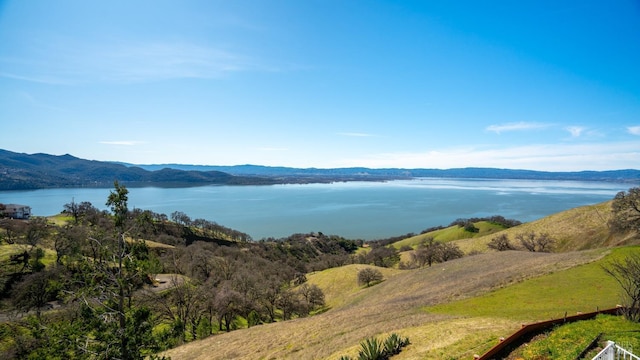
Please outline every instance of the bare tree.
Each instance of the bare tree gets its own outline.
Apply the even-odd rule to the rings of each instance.
[[[228,332],[232,330],[232,326],[236,318],[240,313],[243,299],[241,294],[234,290],[229,286],[222,286],[215,295],[214,302],[214,307],[215,311],[218,315],[219,326],[220,330],[224,329]]]
[[[640,187],[637,187],[628,189],[628,192],[620,192],[616,194],[612,203],[612,209],[613,215],[610,224],[613,230],[617,231],[640,230]]]
[[[299,287],[298,292],[302,298],[304,313],[303,315],[308,315],[312,311],[317,308],[325,305],[325,296],[321,289],[315,284],[310,285],[305,283]]]
[[[500,234],[493,238],[491,240],[488,244],[488,247],[495,250],[500,251],[515,250],[515,248],[511,243],[509,240],[508,235],[503,233],[504,234]]]
[[[365,285],[369,287],[375,283],[379,282],[383,280],[383,276],[381,272],[377,269],[373,268],[364,268],[358,272],[358,284]]]
[[[433,237],[428,237],[420,244],[417,250],[412,253],[412,259],[415,264],[419,267],[424,267],[425,265],[432,266],[433,263],[441,261],[441,253],[442,243],[435,241]]]
[[[72,201],[70,203],[64,204],[63,208],[63,212],[68,214],[72,216],[76,225],[79,221],[80,215],[80,207],[78,203],[77,204],[73,198],[72,197]]]
[[[177,331],[183,343],[187,341],[187,331],[190,326],[192,338],[196,340],[197,334],[197,325],[205,310],[205,298],[202,290],[198,288],[197,284],[187,280],[183,277],[176,275],[171,278],[171,288],[166,291],[150,298],[154,300],[155,305],[162,317],[172,322],[173,327]]]
[[[555,240],[547,233],[542,233],[538,235],[536,239],[537,249],[538,252],[551,252],[553,249],[554,244],[555,246]]]
[[[464,256],[463,251],[455,244],[447,242],[442,244],[440,251],[440,261],[445,262],[451,260],[460,258]]]
[[[527,250],[533,252],[550,252],[555,244],[555,240],[547,233],[542,233],[538,235],[531,231],[527,233],[520,233],[515,236],[516,240],[519,240],[522,246]]]
[[[26,244],[30,246],[32,249],[36,247],[40,241],[47,237],[49,233],[49,227],[46,218],[40,217],[33,217],[28,223],[26,228],[24,240]]]
[[[191,218],[185,213],[180,211],[176,211],[171,214],[171,220],[180,225],[185,226],[190,226],[192,222]]]
[[[80,256],[81,246],[86,238],[88,238],[88,231],[84,226],[80,225],[73,226],[71,225],[66,225],[63,227],[59,228],[53,239],[54,241],[54,248],[56,252],[56,264],[61,264],[64,257],[70,258],[76,255]]]
[[[516,240],[518,240],[525,249],[529,251],[534,252],[536,251],[535,236],[535,234],[533,231],[526,233],[520,233],[515,235]]]
[[[640,322],[640,254],[634,253],[621,260],[618,259],[611,262],[608,266],[604,267],[605,272],[614,278],[618,282],[622,289],[623,293],[623,303],[625,307],[625,315],[630,321]]]
[[[26,228],[26,223],[20,220],[8,219],[2,219],[0,222],[0,228],[4,229],[4,234],[1,238],[9,244],[13,244],[17,242],[20,238],[20,237],[24,235]]]

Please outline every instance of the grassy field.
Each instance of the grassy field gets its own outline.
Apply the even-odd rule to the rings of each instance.
[[[400,241],[393,244],[396,249],[400,249],[407,246],[415,248],[426,239],[431,237],[440,242],[445,242],[487,236],[495,233],[504,230],[504,226],[491,223],[484,221],[474,223],[474,226],[480,231],[476,232],[471,232],[467,231],[462,227],[456,225],[414,236]]]
[[[386,280],[370,288],[358,287],[356,279],[357,271],[365,265],[351,265],[310,274],[307,281],[321,287],[325,293],[330,309],[324,313],[311,317],[253,327],[215,336],[181,346],[165,353],[175,359],[337,359],[342,355],[356,356],[361,340],[370,337],[382,337],[394,332],[410,339],[412,344],[393,359],[460,359],[469,358],[490,348],[500,336],[508,335],[519,327],[523,318],[543,320],[546,314],[540,311],[528,316],[530,308],[523,306],[518,313],[515,304],[512,316],[495,316],[494,312],[488,311],[484,314],[464,314],[458,311],[433,310],[434,306],[446,304],[455,300],[469,301],[491,295],[498,289],[524,284],[533,292],[545,292],[539,279],[586,267],[603,257],[605,251],[594,251],[547,254],[514,251],[476,255],[422,269],[407,271],[381,268]],[[598,286],[603,278],[582,280],[584,287]],[[567,296],[558,290],[556,297]],[[590,309],[600,305],[591,303]],[[615,303],[615,293],[610,301]],[[553,302],[548,308],[556,306]]]
[[[429,312],[469,317],[498,317],[527,322],[531,322],[562,317],[565,312],[572,315],[579,311],[584,312],[596,311],[596,307],[601,309],[615,307],[619,302],[619,288],[616,282],[604,272],[602,266],[610,261],[633,251],[640,251],[637,247],[615,249],[611,251],[606,251],[607,255],[599,261],[581,265],[564,271],[549,274],[522,282],[476,297],[440,305],[425,309]],[[606,250],[595,250],[602,253]]]

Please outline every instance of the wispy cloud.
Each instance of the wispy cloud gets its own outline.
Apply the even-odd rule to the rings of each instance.
[[[498,124],[491,125],[486,128],[487,131],[494,132],[498,134],[505,132],[530,130],[546,128],[550,126],[549,124],[546,124],[534,122],[510,122],[512,123]]]
[[[629,126],[631,127],[627,127],[628,134],[629,133],[633,135],[640,135],[640,126]]]
[[[337,134],[341,136],[352,137],[374,137],[377,135],[367,133],[349,132],[342,132]]]
[[[146,142],[140,141],[139,141],[119,140],[117,141],[101,141],[98,143],[105,145],[128,146],[134,146],[143,144]]]
[[[640,164],[640,142],[623,142],[621,143],[561,144],[542,144],[522,146],[502,147],[469,147],[438,149],[422,152],[382,153],[360,158],[347,159],[331,165],[338,167],[362,166],[374,168],[396,167],[405,168],[438,168],[442,169],[468,167],[487,167],[555,171],[608,170],[634,167],[628,164]]]
[[[585,127],[579,126],[567,126],[569,127],[565,127],[565,130],[569,132],[571,135],[571,137],[576,138],[581,136],[586,129]]]
[[[205,79],[218,78],[234,72],[249,71],[275,71],[276,69],[260,63],[255,59],[226,49],[185,42],[152,42],[132,43],[106,42],[99,45],[89,44],[73,44],[69,42],[53,42],[46,47],[28,54],[24,54],[22,58],[0,58],[0,65],[4,69],[0,73],[0,77],[50,84],[66,84],[100,82],[123,83],[145,82],[174,79],[197,78]]]

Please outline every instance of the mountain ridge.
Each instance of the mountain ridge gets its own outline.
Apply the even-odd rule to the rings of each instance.
[[[218,165],[161,164],[135,164],[119,163],[128,166],[134,166],[149,170],[154,170],[162,168],[172,168],[181,170],[208,171],[222,171],[233,175],[264,176],[276,177],[281,176],[349,176],[402,178],[425,177],[450,178],[515,179],[548,180],[613,181],[640,183],[640,170],[634,169],[624,169],[599,171],[589,170],[570,172],[556,172],[531,170],[475,167],[440,169],[418,168],[375,168],[357,167],[335,168],[299,168],[276,166],[253,165],[251,164],[224,166]]]
[[[140,165],[118,162],[99,161],[82,159],[69,154],[55,155],[40,153],[32,154],[18,153],[0,149],[0,190],[18,190],[73,187],[111,187],[115,179],[131,187],[148,186],[198,186],[215,184],[224,185],[265,185],[295,183],[320,183],[352,181],[382,181],[414,178],[418,177],[545,180],[607,181],[640,184],[640,170],[628,169],[601,171],[555,172],[474,167],[445,169],[424,169],[389,168],[377,169],[362,167],[336,168],[298,168],[275,166],[247,165],[222,166],[212,165],[164,164]]]

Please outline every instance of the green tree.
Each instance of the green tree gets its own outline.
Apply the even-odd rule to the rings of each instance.
[[[19,283],[13,290],[11,299],[14,306],[24,312],[35,310],[37,318],[41,316],[41,312],[48,304],[48,302],[55,299],[60,289],[57,285],[60,283],[56,279],[59,273],[56,271],[43,271],[27,275],[24,280]]]
[[[128,191],[126,187],[122,186],[115,180],[114,185],[115,190],[110,192],[106,205],[110,207],[113,213],[114,221],[117,232],[116,237],[118,246],[116,256],[118,263],[118,267],[116,275],[116,285],[118,290],[117,307],[117,314],[119,321],[119,332],[121,336],[120,346],[121,354],[125,359],[130,356],[126,353],[128,346],[128,339],[125,335],[126,329],[125,298],[125,292],[127,288],[123,265],[127,254],[126,253],[125,228],[124,227],[128,212]]]

